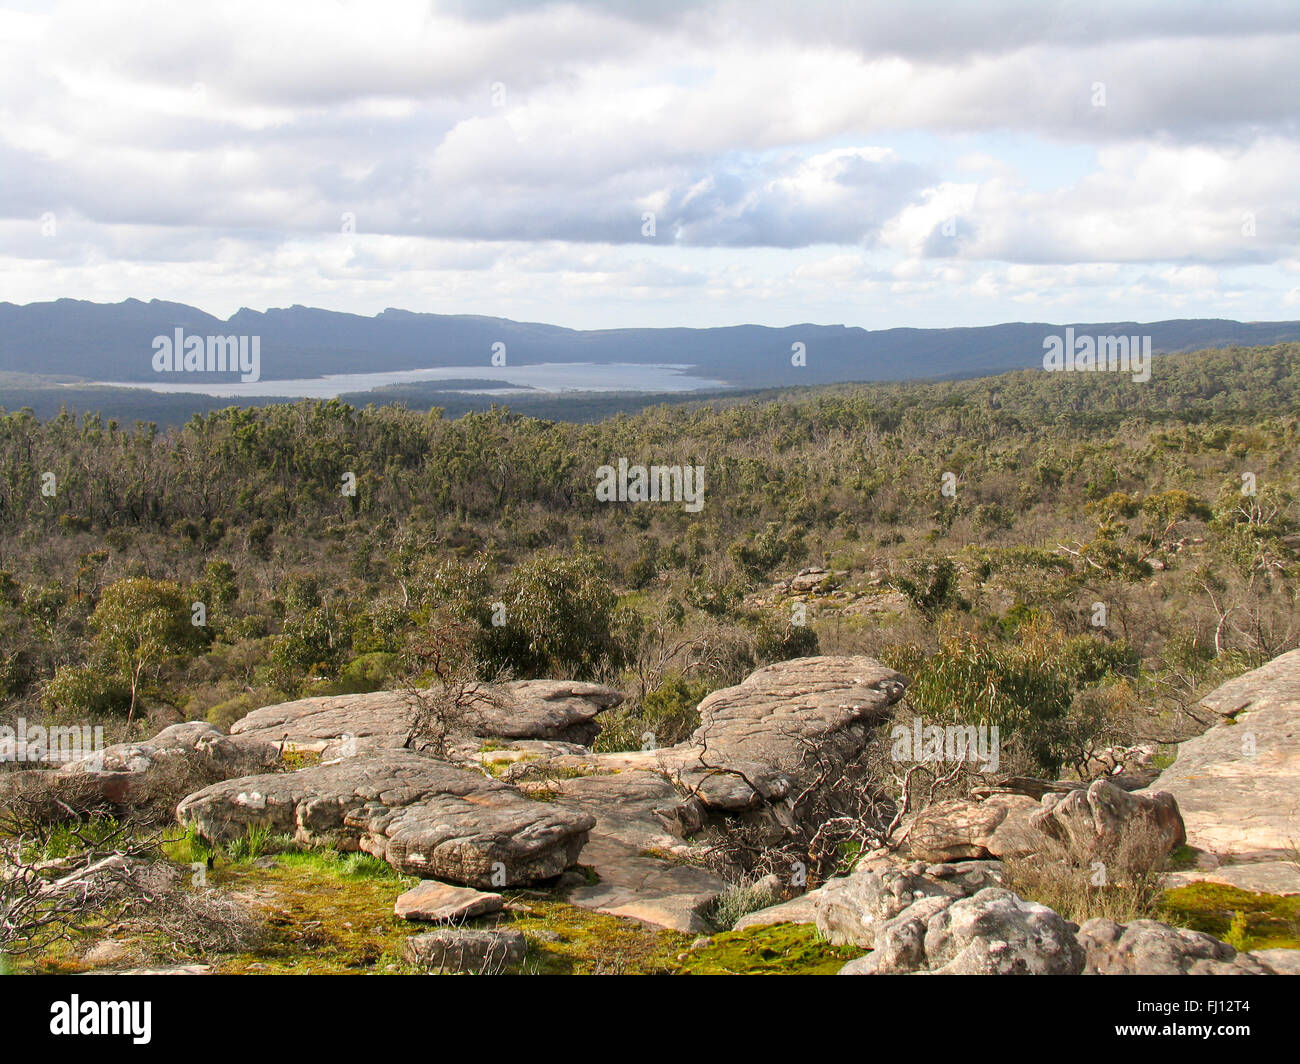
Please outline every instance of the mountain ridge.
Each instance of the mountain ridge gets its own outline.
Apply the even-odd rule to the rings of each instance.
[[[0,301],[0,371],[70,376],[90,381],[144,382],[158,378],[152,366],[152,338],[182,328],[189,334],[222,335],[230,332],[261,336],[263,380],[282,380],[346,373],[489,365],[496,344],[505,343],[508,366],[556,362],[690,365],[700,375],[745,387],[968,377],[1041,365],[1044,337],[1071,326],[1080,335],[1151,335],[1154,351],[1167,353],[1233,345],[1252,346],[1300,339],[1300,321],[1242,322],[1219,318],[1168,319],[1155,322],[1011,322],[986,326],[866,328],[841,324],[821,325],[807,322],[778,327],[749,324],[696,328],[677,326],[588,330],[481,315],[448,315],[388,308],[372,316],[300,305],[259,311],[244,307],[224,319],[187,304],[155,299],[102,303],[67,298],[22,305]],[[796,343],[804,344],[807,365],[792,365],[791,353]],[[233,380],[233,374],[209,374],[211,380]]]

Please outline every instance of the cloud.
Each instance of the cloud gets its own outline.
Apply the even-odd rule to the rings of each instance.
[[[1266,310],[1290,297],[1300,235],[1300,138],[1293,100],[1300,98],[1300,17],[1288,3],[1122,3],[854,4],[760,0],[657,4],[394,0],[381,8],[354,0],[71,2],[0,10],[0,277],[48,298],[79,291],[224,301],[317,300],[360,306],[465,300],[486,313],[579,306],[594,317],[673,298],[685,317],[731,312],[740,321],[785,305],[802,320],[810,306],[847,321],[866,298],[906,297],[888,312],[984,314],[1030,301],[1197,300]]]

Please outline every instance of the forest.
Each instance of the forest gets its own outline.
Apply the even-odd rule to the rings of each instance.
[[[66,410],[45,420],[22,408],[0,414],[0,695],[5,719],[103,725],[111,740],[147,735],[176,720],[207,720],[224,727],[255,708],[304,695],[370,691],[426,681],[439,664],[430,640],[455,648],[459,667],[482,679],[549,677],[599,679],[628,693],[597,742],[605,749],[633,748],[648,728],[669,743],[690,733],[698,699],[768,662],[815,653],[869,653],[911,677],[910,701],[930,718],[999,724],[1006,771],[1080,771],[1106,747],[1138,741],[1170,743],[1202,729],[1193,704],[1210,685],[1292,647],[1300,630],[1297,437],[1300,432],[1300,344],[1159,357],[1147,383],[1119,375],[1018,372],[976,380],[882,385],[835,385],[663,405],[584,424],[536,418],[501,407],[463,413],[317,401],[215,410],[168,429]],[[597,500],[597,470],[620,462],[702,468],[707,489],[699,513],[671,503],[609,504]],[[807,569],[798,594],[782,581]]]

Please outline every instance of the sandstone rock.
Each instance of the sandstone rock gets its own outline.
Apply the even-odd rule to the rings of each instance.
[[[874,945],[876,929],[921,899],[931,897],[954,899],[971,895],[986,887],[1002,884],[1001,871],[996,862],[974,861],[926,866],[918,862],[903,867],[889,860],[868,860],[859,864],[848,876],[833,878],[811,894],[817,929],[827,940],[836,945],[852,944],[870,948]]]
[[[1245,891],[1283,896],[1294,896],[1300,894],[1300,875],[1294,863],[1284,860],[1254,861],[1233,864],[1220,864],[1211,868],[1200,868],[1167,873],[1162,882],[1167,890],[1197,882],[1211,882],[1237,887]]]
[[[676,776],[712,810],[738,812],[783,799],[796,784],[812,779],[814,769],[808,752],[815,750],[820,758],[847,762],[865,747],[870,726],[882,720],[904,691],[904,677],[867,657],[810,657],[776,663],[757,670],[737,686],[713,692],[699,704],[702,723],[686,745],[663,753],[677,759]]]
[[[319,751],[326,757],[378,748],[400,748],[406,743],[416,708],[414,697],[406,691],[383,691],[365,694],[312,697],[254,710],[232,726],[230,735],[286,744],[292,749]],[[623,700],[621,693],[599,684],[551,680],[526,680],[482,687],[483,697],[466,717],[469,731],[482,738],[551,740],[588,745],[600,731],[595,716]]]
[[[1275,948],[1254,951],[1249,955],[1272,970],[1274,974],[1285,975],[1300,975],[1300,950],[1294,949]]]
[[[306,844],[329,844],[341,850],[361,850],[383,858],[404,873],[481,887],[527,883],[556,876],[575,863],[595,819],[589,815],[529,800],[503,783],[409,751],[384,749],[294,772],[246,777],[220,782],[188,796],[178,808],[178,817],[215,842],[244,835],[253,824],[265,824]]]
[[[500,894],[479,891],[472,888],[448,885],[434,880],[425,880],[398,897],[394,906],[395,915],[406,920],[439,923],[454,923],[502,910],[504,901]]]
[[[1202,735],[1179,744],[1174,764],[1162,772],[1153,787],[1173,794],[1184,819],[1188,845],[1217,856],[1222,863],[1260,860],[1284,862],[1275,871],[1284,875],[1291,848],[1300,838],[1300,675],[1300,651],[1293,651],[1214,690],[1201,704],[1235,721],[1216,725]],[[1300,891],[1300,871],[1295,869],[1284,889],[1289,893]]]
[[[908,852],[916,859],[928,862],[946,862],[960,860],[1024,856],[1035,851],[1042,837],[1030,824],[1031,816],[1041,808],[1039,802],[1025,794],[997,793],[981,801],[969,799],[951,799],[935,803],[921,811],[907,823],[905,838]]]
[[[842,974],[902,974],[926,971],[935,974],[1080,974],[1085,957],[1073,934],[1074,928],[1048,907],[1021,899],[1009,890],[990,887],[966,898],[924,897],[876,929],[876,950],[842,970]]]
[[[811,925],[817,923],[816,892],[809,892],[797,897],[749,913],[736,922],[734,930],[741,931],[754,927],[774,925],[784,923]]]
[[[205,964],[190,964],[184,965],[144,968],[137,968],[107,972],[93,972],[87,974],[96,975],[112,975],[151,976],[164,975],[168,976],[179,975],[213,975],[213,966]]]
[[[444,971],[490,974],[498,973],[508,966],[520,964],[526,954],[526,942],[521,932],[513,930],[488,930],[457,928],[440,928],[406,938],[403,949],[403,958],[412,965]]]
[[[808,592],[822,590],[827,590],[835,586],[833,575],[824,568],[813,567],[803,569],[789,581],[789,590],[796,592]]]
[[[103,751],[64,765],[58,771],[65,773],[148,773],[168,757],[181,757],[204,760],[227,777],[246,774],[270,767],[278,761],[278,751],[269,743],[233,740],[212,724],[199,721],[172,724],[146,742],[118,744],[106,747]]]
[[[1086,921],[1079,929],[1077,938],[1086,955],[1084,974],[1115,975],[1199,975],[1272,974],[1271,970],[1247,953],[1240,953],[1231,946],[1208,935],[1150,920],[1134,920],[1125,926],[1104,918]]]
[[[1300,650],[1294,650],[1271,660],[1260,667],[1228,681],[1202,698],[1200,704],[1207,709],[1226,718],[1231,718],[1244,711],[1300,704]]]
[[[20,795],[35,805],[42,815],[52,820],[64,818],[70,809],[82,814],[103,809],[118,815],[137,812],[146,807],[170,815],[177,796],[174,784],[191,787],[198,783],[265,771],[277,763],[279,754],[271,745],[257,741],[242,742],[231,739],[207,722],[187,722],[168,726],[147,742],[116,744],[56,768],[23,770],[0,775],[0,796]]]
[[[617,774],[556,781],[561,793],[550,805],[591,815],[596,821],[580,859],[597,876],[597,882],[577,884],[567,897],[572,904],[685,932],[709,930],[705,914],[726,883],[706,869],[661,858],[655,854],[691,856],[692,848],[683,843],[684,836],[698,829],[703,820],[699,802],[682,796],[667,778],[647,771],[630,771]]]
[[[1097,779],[1085,789],[1072,790],[1066,794],[1045,794],[1041,800],[1041,809],[1029,817],[1029,825],[1049,836],[1077,847],[1080,852],[1091,852],[1098,844],[1130,836],[1141,830],[1147,830],[1165,855],[1187,841],[1184,824],[1173,796],[1166,792],[1128,793],[1105,779]]]

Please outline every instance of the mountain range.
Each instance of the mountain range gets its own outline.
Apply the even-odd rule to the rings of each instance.
[[[581,331],[558,326],[471,315],[445,315],[389,309],[371,317],[301,306],[261,311],[242,309],[224,320],[189,305],[157,300],[108,304],[64,299],[24,305],[0,302],[0,373],[35,375],[68,380],[145,383],[159,379],[152,363],[154,337],[175,334],[260,336],[262,380],[273,380],[444,367],[488,367],[495,345],[504,343],[507,366],[566,362],[688,365],[695,375],[746,388],[866,381],[979,376],[1041,365],[1044,338],[1072,326],[1078,335],[1150,335],[1153,351],[1166,353],[1232,345],[1253,346],[1300,339],[1300,321],[1242,322],[1222,319],[1178,319],[1147,323],[1010,323],[983,327],[866,329],[841,325],[800,324],[779,328],[751,325],[711,328],[634,328]],[[791,364],[796,344],[804,345],[806,365]],[[211,380],[234,381],[236,373],[210,374]]]

